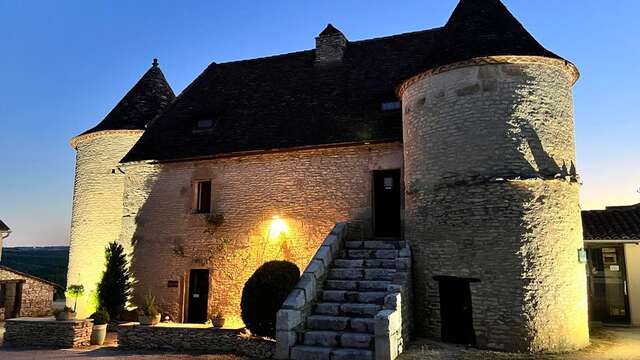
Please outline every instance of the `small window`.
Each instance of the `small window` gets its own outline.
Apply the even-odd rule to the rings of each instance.
[[[211,209],[211,181],[197,181],[195,188],[195,209],[197,213],[210,213]]]
[[[213,127],[214,123],[213,119],[200,119],[202,120],[198,120],[196,126],[197,130],[204,130],[209,129]]]
[[[401,109],[401,103],[398,101],[392,101],[388,102],[383,102],[382,105],[382,110],[384,111],[388,111],[397,110]]]

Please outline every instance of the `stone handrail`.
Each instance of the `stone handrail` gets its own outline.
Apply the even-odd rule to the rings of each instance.
[[[396,261],[396,273],[393,279],[392,284],[387,287],[389,294],[385,296],[383,309],[376,314],[375,319],[375,356],[376,360],[394,360],[403,352],[405,343],[408,343],[410,337],[412,320],[411,315],[412,306],[411,301],[412,297],[411,290],[411,252],[408,244],[399,251],[399,255]]]
[[[344,246],[344,241],[347,236],[347,223],[338,223],[327,236],[307,267],[295,287],[284,302],[277,314],[276,325],[276,341],[275,358],[280,359],[289,359],[290,350],[296,343],[297,331],[302,328],[314,305],[318,301],[319,288],[326,277],[329,268]]]

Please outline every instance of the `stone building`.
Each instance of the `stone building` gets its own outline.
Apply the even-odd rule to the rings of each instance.
[[[571,350],[588,344],[587,305],[585,266],[577,260],[582,239],[575,154],[572,89],[579,76],[576,66],[540,45],[498,0],[461,0],[445,27],[353,42],[331,24],[315,38],[315,49],[269,57],[209,65],[176,99],[156,63],[100,124],[70,141],[77,153],[68,283],[80,283],[92,290],[101,272],[104,247],[116,239],[130,250],[136,281],[135,301],[151,290],[164,310],[177,321],[199,322],[219,312],[232,324],[238,324],[240,294],[245,281],[260,264],[272,259],[287,259],[304,269],[336,222],[356,224],[363,239],[404,239],[413,251],[414,328],[418,333],[490,348],[524,351]]]
[[[51,315],[54,293],[58,285],[43,279],[0,265],[0,321],[11,318],[20,317],[31,317]],[[8,226],[0,220],[0,256],[2,251],[3,241],[11,232]]]
[[[604,210],[582,211],[582,218],[584,230],[584,237],[587,259],[587,277],[589,300],[590,320],[596,322],[640,326],[640,203],[632,206],[616,206],[608,207]]]

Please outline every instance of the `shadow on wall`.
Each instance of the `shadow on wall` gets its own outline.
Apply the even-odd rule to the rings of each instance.
[[[556,131],[554,127],[568,120],[563,103],[549,113],[532,114],[531,85],[541,81],[520,72],[519,86],[509,90],[523,96],[506,97],[496,110],[486,105],[492,101],[490,94],[474,93],[482,106],[475,116],[484,121],[487,138],[479,141],[471,126],[464,129],[467,133],[453,140],[445,132],[431,132],[430,136],[451,141],[467,139],[478,147],[450,143],[442,159],[453,159],[459,164],[468,163],[467,157],[480,161],[478,150],[485,156],[481,169],[443,165],[456,170],[443,173],[442,177],[407,194],[409,202],[407,230],[413,240],[414,266],[425,271],[414,271],[416,304],[414,312],[418,331],[424,335],[439,338],[451,330],[451,323],[468,324],[472,329],[457,328],[452,331],[467,335],[465,340],[484,347],[521,351],[563,351],[585,346],[588,341],[586,292],[583,266],[577,262],[577,250],[583,245],[574,159],[561,159],[572,154],[572,138],[559,138],[560,134],[573,136],[571,126]],[[458,295],[469,291],[471,308],[466,319],[453,318],[446,305],[441,313],[440,297],[452,291],[437,280],[457,279],[461,289],[454,289]],[[437,167],[439,159],[424,162]],[[443,108],[456,103],[442,103]],[[426,166],[418,163],[406,166]],[[432,121],[437,124],[440,119],[436,117]],[[462,316],[454,311],[452,316]]]

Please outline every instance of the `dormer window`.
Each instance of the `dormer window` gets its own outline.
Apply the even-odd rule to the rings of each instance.
[[[391,101],[387,102],[383,102],[381,108],[382,106],[382,111],[390,111],[397,110],[401,109],[401,102],[397,101]]]
[[[201,119],[197,121],[196,128],[198,130],[206,130],[212,128],[214,124],[214,120],[212,119]]]

